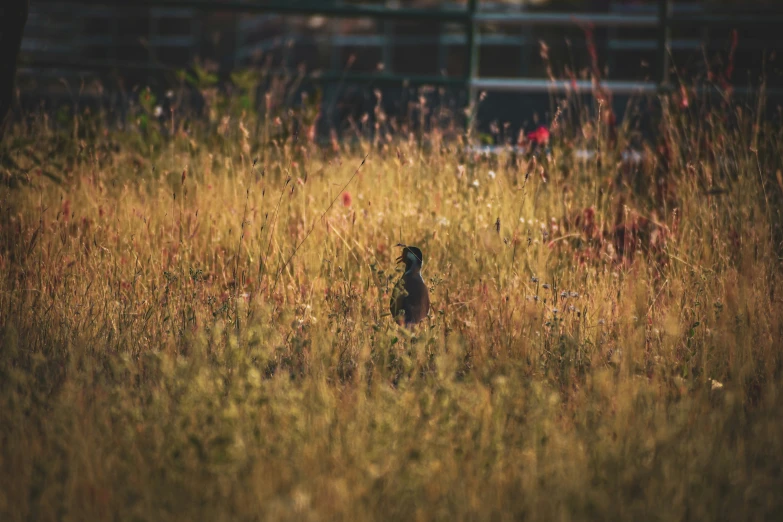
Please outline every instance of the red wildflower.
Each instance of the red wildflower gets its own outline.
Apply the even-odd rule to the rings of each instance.
[[[731,94],[733,88],[730,82],[732,78],[734,67],[734,60],[736,51],[738,44],[738,34],[736,30],[733,30],[731,34],[731,45],[728,58],[728,63],[720,80],[721,87],[727,94]]]
[[[729,55],[729,60],[728,64],[726,68],[725,75],[727,80],[731,80],[733,74],[735,53],[738,46],[738,33],[735,28],[731,33],[731,45]]]
[[[682,84],[680,87],[680,100],[679,105],[681,109],[685,109],[689,107],[689,100],[687,90]]]
[[[67,200],[64,200],[61,206],[61,213],[63,217],[63,221],[67,223],[69,221],[71,214],[71,205],[70,200],[66,199]]]
[[[534,131],[527,134],[527,138],[532,144],[541,145],[548,143],[550,135],[549,131],[545,126],[541,126]]]
[[[592,25],[583,27],[583,30],[585,34],[587,51],[591,61],[591,65],[594,72],[597,76],[598,70],[598,55],[594,39],[594,33]]]
[[[349,207],[350,206],[352,202],[352,198],[349,192],[344,192],[342,195],[342,202],[345,207]]]

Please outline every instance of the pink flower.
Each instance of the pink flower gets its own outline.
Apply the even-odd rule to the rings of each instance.
[[[540,126],[534,131],[527,134],[527,138],[532,144],[541,145],[548,143],[550,137],[550,133],[548,129],[544,126]]]
[[[61,213],[63,217],[63,221],[67,223],[69,220],[71,216],[71,204],[70,200],[66,199],[67,200],[64,200],[61,206]]]
[[[681,109],[687,109],[689,106],[689,102],[688,93],[685,87],[686,86],[680,86],[680,96],[679,105]]]
[[[342,195],[342,202],[345,207],[347,207],[351,206],[352,200],[351,194],[348,192],[344,192]]]

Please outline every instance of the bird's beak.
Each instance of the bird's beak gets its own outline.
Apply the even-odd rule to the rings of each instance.
[[[397,258],[396,263],[403,263],[404,261],[404,259],[402,255]],[[399,242],[398,244],[394,246],[399,247],[405,248],[408,246]]]

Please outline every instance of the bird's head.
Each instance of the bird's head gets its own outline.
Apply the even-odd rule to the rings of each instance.
[[[396,259],[397,263],[405,263],[406,268],[406,272],[414,268],[420,269],[423,264],[423,255],[421,250],[417,247],[413,246],[409,246],[402,244],[396,245],[403,247],[402,255]]]

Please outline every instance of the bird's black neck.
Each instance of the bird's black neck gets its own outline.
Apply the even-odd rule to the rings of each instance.
[[[406,265],[406,268],[405,275],[420,275],[421,267],[420,265],[412,264],[408,265]]]

